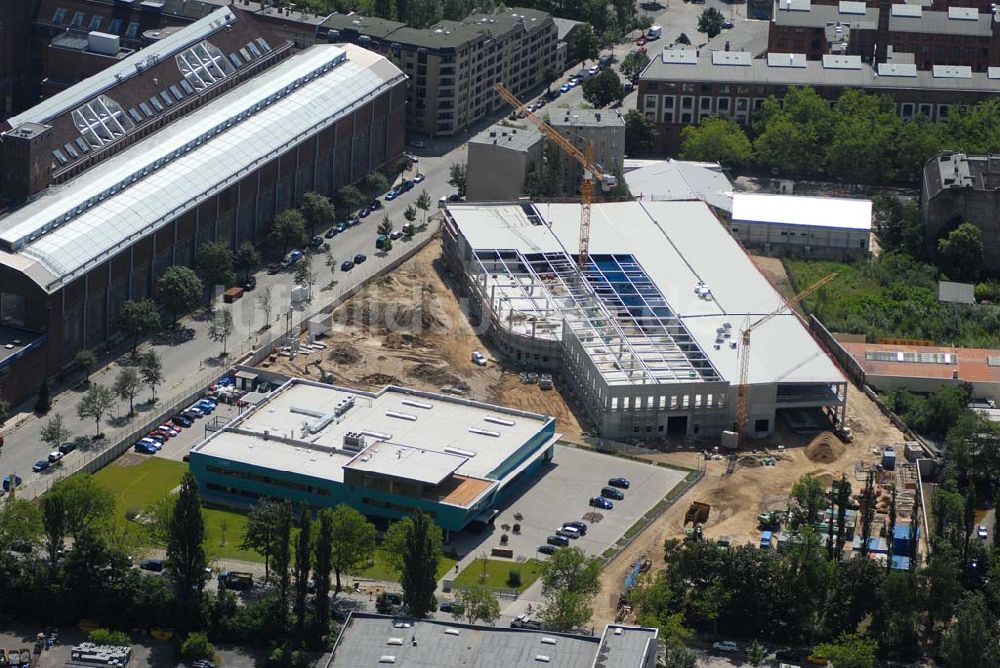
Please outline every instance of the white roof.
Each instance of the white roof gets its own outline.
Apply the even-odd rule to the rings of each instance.
[[[872,204],[870,200],[857,199],[750,193],[735,193],[733,199],[732,221],[743,221],[860,230],[870,230],[872,223]]]
[[[715,351],[716,330],[729,321],[736,333],[752,318],[756,319],[782,306],[784,301],[702,201],[653,201],[593,204],[591,218],[590,255],[626,254],[634,257],[723,379],[734,383],[738,377],[738,352],[726,345]],[[579,238],[580,204],[539,203],[535,206],[546,224],[533,225],[520,205],[449,205],[448,210],[473,249],[515,249],[523,253],[564,252],[576,255]],[[843,382],[841,374],[794,314],[788,312],[777,316],[752,335],[760,344],[751,347],[750,383]],[[712,300],[701,299],[693,290],[700,279],[711,289]]]
[[[318,45],[290,58],[62,186],[50,188],[37,199],[0,220],[0,238],[45,270],[28,273],[49,291],[171,221],[308,135],[328,126],[399,79],[404,75],[384,58],[353,45]],[[8,262],[9,254],[0,252],[0,262]]]
[[[13,128],[27,122],[42,123],[74,108],[105,90],[116,85],[122,80],[136,75],[149,66],[207,37],[221,28],[237,20],[232,10],[227,7],[221,7],[181,30],[172,33],[86,79],[30,108],[22,113],[8,119]]]
[[[392,386],[373,394],[296,379],[267,396],[267,400],[195,448],[203,454],[342,483],[344,467],[436,484],[452,472],[472,478],[491,479],[491,474],[554,419],[547,416]],[[366,448],[360,452],[344,449],[344,438],[347,433],[365,434]],[[332,413],[337,403],[354,396],[353,405],[340,416],[323,424],[321,416]],[[314,432],[303,429],[307,423],[321,428]]]
[[[680,200],[701,199],[710,205],[731,212],[733,188],[731,183],[718,163],[707,163],[671,160],[656,161],[625,173],[624,178],[633,196],[645,199]]]

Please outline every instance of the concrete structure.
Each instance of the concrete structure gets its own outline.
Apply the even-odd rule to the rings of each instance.
[[[825,55],[821,61],[808,60],[803,53],[768,53],[765,59],[753,59],[748,52],[683,49],[664,49],[660,54],[651,54],[651,61],[640,76],[636,107],[655,123],[657,131],[656,142],[658,149],[670,153],[680,150],[680,129],[710,116],[730,117],[743,125],[750,125],[754,113],[769,96],[782,97],[790,86],[811,86],[826,100],[835,101],[845,89],[853,88],[886,95],[895,100],[900,116],[906,121],[920,116],[935,121],[947,119],[950,109],[958,105],[971,105],[1000,95],[1000,68],[991,68],[986,72],[973,72],[970,67],[936,65],[929,71],[919,70],[907,54],[894,53],[892,62],[880,62],[874,67],[862,61],[860,56]]]
[[[984,249],[983,271],[994,274],[1000,273],[1000,218],[997,214],[1000,209],[1000,155],[972,156],[961,153],[944,153],[929,159],[924,163],[920,210],[924,225],[928,253],[935,252],[938,239],[962,223],[969,222],[981,229]]]
[[[701,200],[716,210],[728,214],[732,213],[733,193],[733,186],[723,168],[717,163],[703,163],[670,159],[665,161],[643,160],[624,160],[624,178],[632,195],[638,199],[661,200]]]
[[[621,173],[623,167],[625,140],[625,130],[624,119],[617,110],[550,108],[547,113],[548,124],[573,143],[582,152],[586,153],[587,145],[591,146],[594,162],[601,166],[606,173],[612,175]],[[583,170],[580,164],[567,156],[562,159],[564,191],[570,193],[578,192],[582,182]]]
[[[479,133],[468,142],[466,201],[511,201],[523,194],[526,174],[542,159],[543,136],[531,123],[515,123],[503,121]]]
[[[974,399],[1000,401],[1000,350],[965,348],[848,342],[839,342],[842,348],[855,359],[864,371],[866,384],[880,391],[886,391],[898,387],[920,394],[931,394],[944,385],[972,384]]]
[[[557,49],[556,70],[559,74],[568,69],[574,64],[576,46],[575,37],[577,32],[584,23],[580,21],[556,17],[552,17],[557,29]]]
[[[314,507],[332,507],[344,502],[376,520],[395,520],[423,510],[446,532],[458,532],[473,524],[489,524],[501,506],[513,498],[528,480],[553,456],[553,446],[561,435],[555,432],[555,418],[452,397],[391,386],[373,394],[308,381],[293,379],[268,395],[266,399],[190,450],[190,465],[204,499],[230,506],[251,507],[259,498],[285,498]]]
[[[803,53],[811,60],[821,60],[824,55],[858,55],[866,62],[883,62],[892,51],[913,54],[917,69],[932,70],[934,65],[968,66],[977,72],[986,72],[990,66],[1000,65],[1000,47],[996,38],[1000,31],[988,7],[980,13],[976,8],[952,6],[937,10],[914,3],[891,4],[880,2],[870,6],[859,0],[844,0],[834,4],[819,4],[804,0],[776,0],[769,31],[768,52]]]
[[[415,29],[398,22],[352,14],[333,14],[319,28],[320,37],[333,42],[352,42],[390,56],[410,78],[406,123],[408,129],[431,135],[451,135],[504,108],[506,104],[491,87],[501,81],[517,96],[524,97],[545,83],[544,74],[549,67],[560,72],[557,61],[557,29],[550,15],[536,10],[515,7],[501,10],[494,14],[474,14],[461,21],[442,21],[427,29]]]
[[[938,297],[939,301],[948,303],[975,304],[975,285],[968,283],[961,283],[946,281],[938,281]]]
[[[783,301],[724,228],[701,201],[630,202],[593,205],[589,265],[582,271],[577,264],[580,204],[452,205],[445,210],[445,254],[470,297],[471,316],[486,319],[498,352],[525,369],[556,370],[604,438],[623,440],[716,435],[734,426],[741,325],[781,307]],[[847,389],[847,381],[793,313],[783,312],[755,331],[749,366],[749,434],[770,434],[781,409],[812,410],[842,421]]]
[[[794,255],[804,257],[834,259],[847,259],[865,257],[869,254],[872,222],[872,204],[871,200],[753,193],[734,193],[730,232],[745,245],[772,255]]]
[[[5,122],[0,147],[8,209],[0,218],[0,324],[25,330],[23,345],[36,347],[0,370],[0,396],[16,402],[38,387],[39,380],[62,370],[79,350],[112,343],[119,337],[118,316],[125,301],[153,296],[157,280],[170,265],[190,265],[197,246],[207,241],[224,241],[236,249],[242,241],[263,241],[272,217],[312,190],[328,195],[372,170],[397,162],[404,146],[405,76],[386,59],[355,46],[320,45],[298,54],[248,14],[237,9],[222,8]]]
[[[658,629],[608,625],[600,638],[551,632],[465,624],[433,620],[409,620],[389,616],[353,612],[343,626],[335,643],[327,668],[363,668],[388,663],[404,667],[456,668],[470,666],[481,668],[508,668],[540,664],[561,668],[654,668],[656,662]]]

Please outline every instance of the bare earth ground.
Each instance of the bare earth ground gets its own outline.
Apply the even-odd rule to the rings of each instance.
[[[579,422],[558,390],[542,391],[537,386],[519,384],[517,371],[507,368],[494,357],[468,320],[462,304],[445,280],[451,281],[441,256],[442,242],[437,238],[392,273],[377,279],[334,311],[333,334],[322,341],[328,345],[326,350],[297,356],[293,361],[281,356],[270,366],[273,370],[318,380],[322,371],[333,374],[335,383],[373,391],[392,384],[439,392],[445,387],[460,388],[461,396],[554,416],[557,420],[557,428],[568,440],[579,441],[582,431]],[[471,363],[472,351],[483,351],[490,360],[486,368]]]

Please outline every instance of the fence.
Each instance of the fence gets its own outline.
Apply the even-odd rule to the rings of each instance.
[[[155,412],[143,422],[112,429],[105,429],[104,438],[82,449],[83,453],[96,453],[91,457],[74,459],[74,464],[69,464],[64,460],[51,475],[36,478],[16,490],[19,496],[30,499],[40,496],[60,480],[79,472],[95,473],[126,452],[141,437],[163,422],[164,416],[171,415],[187,407],[202,395],[204,389],[228,370],[228,365],[200,369],[194,379],[177,389],[170,388],[171,395],[167,401],[157,404]],[[255,365],[268,356],[276,346],[286,345],[290,335],[297,337],[311,318],[321,313],[329,313],[362,289],[370,282],[394,270],[430,243],[439,231],[433,230],[422,239],[408,247],[404,252],[360,282],[336,296],[330,302],[300,312],[287,329],[268,334],[263,341],[256,336],[238,342],[228,350],[228,358],[236,363]]]

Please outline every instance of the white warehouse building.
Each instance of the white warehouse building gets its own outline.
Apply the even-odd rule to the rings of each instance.
[[[752,193],[735,193],[732,202],[731,233],[745,245],[772,255],[796,254],[803,257],[837,259],[848,259],[867,256],[870,251],[873,203],[869,200],[859,199]]]
[[[762,316],[781,308],[785,303],[702,201],[631,202],[593,204],[588,265],[585,272],[577,266],[581,205],[572,203],[452,205],[445,210],[445,253],[470,301],[472,318],[486,319],[498,353],[524,369],[561,371],[565,388],[573,393],[604,438],[623,440],[716,436],[734,427],[741,330]],[[806,412],[811,420],[844,421],[847,381],[795,314],[786,310],[753,331],[749,363],[749,435],[771,434],[780,411],[789,411],[791,421],[800,422]]]

